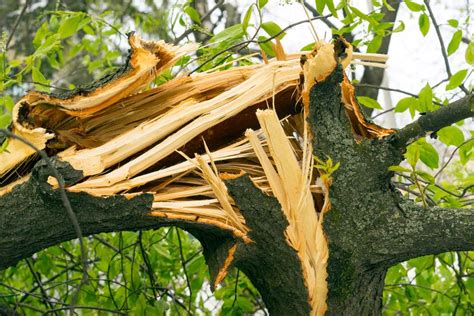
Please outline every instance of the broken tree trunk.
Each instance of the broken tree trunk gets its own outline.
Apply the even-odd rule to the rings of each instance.
[[[472,210],[423,209],[401,196],[391,184],[389,166],[400,164],[406,145],[429,130],[430,126],[422,122],[400,132],[380,127],[364,119],[343,69],[354,59],[351,46],[342,39],[331,44],[319,42],[313,51],[301,60],[286,56],[268,63],[176,78],[154,89],[142,91],[159,72],[168,69],[193,47],[176,47],[157,42],[147,42],[131,34],[132,51],[123,70],[85,88],[65,95],[28,94],[16,104],[11,131],[20,138],[10,140],[6,151],[0,152],[0,269],[6,268],[42,249],[76,237],[72,224],[66,214],[60,196],[62,179],[55,179],[48,165],[22,138],[48,154],[50,162],[64,179],[65,188],[83,234],[128,230],[151,229],[172,225],[185,229],[201,241],[214,289],[233,266],[241,269],[259,290],[269,311],[276,315],[378,315],[381,311],[381,298],[385,273],[390,266],[413,257],[446,251],[474,249],[474,214]],[[472,100],[471,95],[454,105],[457,120],[472,115]],[[340,168],[315,167],[313,157],[338,163]],[[429,121],[447,125],[454,122],[445,111]],[[385,56],[356,56],[371,61],[385,61]]]

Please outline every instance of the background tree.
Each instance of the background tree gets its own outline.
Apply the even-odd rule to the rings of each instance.
[[[231,3],[198,1],[183,4],[164,1],[158,5],[150,1],[145,5],[132,1],[120,6],[114,2],[47,2],[46,6],[13,1],[1,7],[3,19],[2,86],[3,125],[8,124],[13,100],[30,88],[59,91],[99,78],[122,62],[126,31],[133,30],[172,42],[196,41],[212,44],[199,49],[195,60],[184,58],[181,63],[185,71],[204,71],[225,63],[224,68],[255,62],[257,57],[242,56],[262,49],[269,57],[275,53],[270,45],[252,43],[247,40],[264,40],[280,33],[279,21],[266,22],[265,0],[248,8],[239,8]],[[90,282],[82,287],[77,304],[92,309],[102,308],[119,312],[166,309],[173,313],[211,312],[215,307],[225,312],[248,313],[263,309],[262,299],[244,275],[236,271],[216,293],[217,303],[209,292],[207,272],[198,241],[173,227],[155,232],[115,233],[90,237],[88,241]],[[304,4],[314,17],[331,12],[333,16],[323,19],[336,33],[343,34],[360,50],[387,53],[392,31],[403,31],[402,23],[394,23],[400,6],[406,6],[418,20],[421,33],[437,32],[441,43],[441,56],[447,65],[445,82],[425,85],[421,91],[399,101],[395,108],[395,112],[430,112],[471,90],[467,82],[473,68],[451,70],[449,58],[456,50],[465,49],[466,62],[472,65],[473,47],[469,39],[469,21],[452,20],[446,21],[455,31],[451,39],[445,44],[435,15],[428,2],[374,2],[373,11],[366,13],[343,2],[318,1]],[[398,188],[424,205],[462,208],[472,204],[472,176],[464,171],[469,164],[473,144],[468,126],[458,124],[439,130],[437,140],[423,138],[408,147],[406,165],[392,168],[397,174],[394,182]],[[413,259],[392,268],[387,275],[384,306],[386,313],[409,310],[413,313],[428,311],[468,314],[472,309],[472,253],[456,252]],[[2,300],[8,310],[16,309],[24,313],[43,311],[57,312],[68,308],[74,288],[80,283],[81,269],[80,251],[77,243],[69,242],[47,249],[1,272]],[[359,100],[371,110],[380,106],[376,100],[383,73],[380,69],[367,67],[362,74],[355,74],[360,81]],[[155,85],[168,81],[175,73],[170,72],[157,78]],[[446,152],[440,160],[439,152]],[[154,300],[157,296],[167,299]]]

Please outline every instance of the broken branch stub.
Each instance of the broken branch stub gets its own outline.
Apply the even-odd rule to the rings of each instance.
[[[303,64],[304,82],[300,82],[301,67],[298,55],[285,55],[281,49],[279,59],[260,64],[175,78],[153,89],[143,91],[159,73],[172,67],[180,57],[193,50],[192,46],[178,47],[159,42],[144,41],[134,34],[129,39],[132,50],[125,68],[88,87],[63,95],[51,95],[35,92],[28,93],[14,108],[13,132],[47,151],[80,175],[65,187],[71,194],[86,193],[97,199],[118,195],[131,200],[145,194],[154,196],[145,217],[165,221],[196,223],[211,226],[229,233],[233,239],[223,239],[216,244],[198,230],[192,232],[203,242],[205,255],[210,267],[214,287],[221,281],[232,266],[241,267],[248,274],[257,276],[259,271],[252,268],[268,259],[261,255],[269,251],[279,252],[295,265],[294,275],[285,279],[279,286],[292,287],[293,281],[307,288],[295,302],[307,302],[299,307],[314,315],[323,315],[327,309],[327,279],[328,245],[323,230],[323,214],[331,209],[328,194],[330,182],[317,182],[318,173],[313,168],[312,136],[305,119],[308,115],[310,90],[325,79],[340,63],[345,67],[353,60],[352,47],[342,39],[332,43],[318,42]],[[29,181],[32,167],[26,163],[35,154],[12,141],[7,150],[0,153],[0,199]],[[392,132],[381,128],[365,120],[355,99],[353,86],[344,77],[341,103],[350,121],[355,139],[380,138]],[[254,195],[250,200],[263,196],[268,203],[268,227],[278,222],[280,227],[271,234],[278,234],[278,243],[266,237],[267,228],[255,222],[261,216],[258,203],[252,210],[247,203],[244,191]],[[364,60],[385,61],[383,56],[360,55]],[[253,279],[264,293],[271,291],[266,284]],[[54,189],[58,184],[50,177],[47,181]],[[21,164],[27,165],[22,172],[16,172]],[[255,260],[252,266],[247,260]]]

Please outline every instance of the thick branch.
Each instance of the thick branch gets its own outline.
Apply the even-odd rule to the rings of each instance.
[[[0,197],[0,270],[13,265],[20,260],[28,257],[36,252],[56,244],[76,238],[75,232],[63,206],[58,191],[52,191],[49,185],[33,176],[27,183],[18,186],[10,193]],[[210,238],[222,241],[231,235],[227,232],[210,225],[178,220],[171,220],[149,216],[153,198],[150,194],[142,194],[132,199],[128,199],[122,196],[113,196],[106,198],[95,197],[84,193],[68,193],[68,197],[73,207],[84,236],[104,232],[146,229],[156,229],[161,227],[174,225],[186,229],[198,230]]]
[[[396,133],[390,136],[392,144],[397,148],[403,148],[415,141],[419,138],[424,136],[429,132],[433,132],[466,118],[473,117],[474,113],[474,100],[472,93],[446,106],[444,106],[435,111],[424,114],[416,121],[408,125],[401,129]]]
[[[466,251],[474,249],[474,208],[465,209],[445,208],[440,207],[424,208],[415,204],[410,201],[405,201],[399,204],[404,211],[405,216],[400,217],[399,213],[394,212],[392,216],[386,219],[388,223],[385,225],[379,225],[380,228],[370,231],[369,236],[374,242],[373,249],[374,253],[372,259],[374,264],[382,262],[387,265],[391,265],[421,256],[441,253],[449,251]]]

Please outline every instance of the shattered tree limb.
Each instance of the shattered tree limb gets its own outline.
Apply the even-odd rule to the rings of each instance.
[[[472,250],[472,210],[462,210],[454,220],[466,223],[443,240],[434,232],[437,248],[416,237],[427,227],[415,223],[440,219],[451,228],[448,218],[431,216],[442,210],[419,211],[411,201],[407,201],[391,186],[389,166],[399,164],[403,159],[401,149],[392,143],[397,131],[380,127],[365,119],[355,98],[354,89],[343,72],[353,58],[351,46],[341,39],[333,44],[319,43],[303,61],[304,82],[300,82],[301,67],[299,58],[285,58],[261,64],[175,78],[154,89],[142,91],[159,72],[168,68],[189,49],[144,41],[132,35],[130,61],[126,69],[76,94],[53,96],[36,93],[26,95],[15,107],[12,131],[46,151],[65,180],[69,198],[84,234],[126,230],[155,229],[170,225],[184,228],[201,241],[211,277],[211,285],[214,289],[233,266],[243,270],[260,292],[269,311],[274,315],[371,314],[380,314],[384,276],[389,266],[410,256],[445,250]],[[55,179],[35,153],[10,140],[8,151],[0,152],[0,269],[6,268],[46,247],[75,238],[74,231],[62,207]],[[341,163],[330,179],[313,167],[313,155]],[[414,244],[425,250],[413,252]]]

